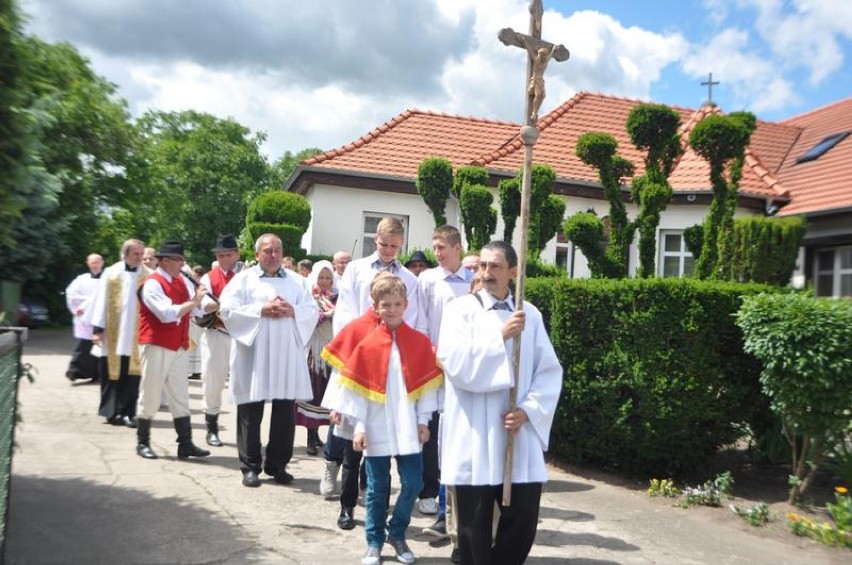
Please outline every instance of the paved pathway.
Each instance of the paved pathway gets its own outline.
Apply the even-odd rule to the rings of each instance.
[[[323,466],[320,458],[305,455],[305,430],[298,430],[296,455],[290,467],[297,480],[284,487],[267,481],[258,489],[242,488],[235,445],[234,406],[226,406],[222,438],[227,444],[205,459],[178,462],[170,415],[160,412],[152,428],[152,447],[162,456],[156,461],[141,460],[135,453],[135,431],[104,424],[96,414],[98,386],[70,383],[63,376],[73,344],[66,331],[40,330],[31,333],[23,357],[40,371],[35,383],[21,382],[19,398],[22,423],[17,430],[5,559],[7,564],[175,564],[358,564],[364,551],[363,507],[356,510],[359,527],[346,533],[335,526],[339,502],[323,500],[316,492]],[[534,565],[561,564],[587,565],[700,564],[816,565],[849,563],[849,551],[828,549],[801,538],[778,540],[729,517],[720,509],[677,509],[649,500],[646,494],[552,470],[552,479],[545,488],[537,540],[527,564]],[[415,534],[433,519],[415,513],[408,535],[420,564],[450,563],[448,546],[435,547]],[[189,381],[195,439],[203,444],[200,382]],[[386,545],[384,562],[394,562]]]

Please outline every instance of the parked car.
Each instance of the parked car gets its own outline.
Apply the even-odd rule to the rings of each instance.
[[[32,300],[24,299],[19,306],[17,318],[17,325],[32,328],[42,327],[50,322],[49,311],[47,307]]]

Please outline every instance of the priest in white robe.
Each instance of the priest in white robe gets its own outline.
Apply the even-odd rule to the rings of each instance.
[[[318,311],[306,279],[292,271],[280,268],[283,252],[281,240],[273,234],[263,234],[256,242],[255,251],[258,264],[235,275],[220,297],[220,316],[233,340],[230,369],[229,395],[237,407],[237,440],[244,485],[250,487],[260,486],[259,476],[261,469],[281,484],[291,483],[294,477],[285,470],[292,456],[295,427],[294,401],[311,399],[313,395],[304,349],[309,341],[318,319]],[[260,426],[266,400],[272,403],[270,434],[264,461],[261,455]]]
[[[442,483],[456,487],[459,556],[463,564],[524,563],[535,538],[542,485],[548,478],[544,457],[562,383],[562,369],[545,329],[540,312],[531,304],[525,303],[522,311],[515,311],[509,285],[517,273],[517,255],[512,247],[501,241],[494,241],[482,248],[479,272],[485,287],[476,294],[461,297],[448,304],[444,310],[437,353],[444,370],[446,390],[442,431]],[[511,506],[501,505],[507,433],[514,433]],[[513,340],[522,334],[517,409],[509,411],[509,392],[515,380],[512,360]],[[496,540],[491,540],[494,502],[500,503],[500,516]]]
[[[65,289],[66,305],[73,317],[73,332],[77,342],[66,375],[69,380],[73,381],[77,379],[99,379],[99,358],[92,355],[92,334],[93,330],[88,314],[97,291],[104,263],[102,256],[93,252],[87,258],[86,262],[88,271],[76,277]]]
[[[112,424],[136,428],[135,418],[141,374],[138,343],[139,310],[138,305],[138,290],[145,278],[153,272],[142,264],[144,244],[137,239],[129,239],[123,243],[121,252],[122,260],[105,269],[100,279],[97,295],[93,300],[90,322],[93,327],[93,344],[97,346],[102,356],[101,373],[101,398],[99,414]]]

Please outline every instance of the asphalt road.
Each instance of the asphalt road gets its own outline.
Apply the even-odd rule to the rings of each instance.
[[[179,462],[170,414],[160,411],[152,427],[152,446],[161,458],[149,462],[135,455],[135,430],[107,425],[97,416],[98,386],[67,381],[64,376],[73,342],[68,331],[42,330],[31,332],[23,357],[39,371],[34,383],[21,382],[19,393],[21,424],[17,428],[5,560],[9,564],[267,564],[357,564],[364,552],[363,508],[356,509],[358,528],[347,532],[335,527],[340,503],[318,496],[318,484],[323,468],[321,457],[306,456],[304,429],[298,429],[296,454],[289,468],[296,478],[293,484],[283,487],[265,479],[260,489],[242,487],[235,444],[234,406],[228,404],[220,421],[225,447],[214,448],[211,457]],[[821,546],[803,538],[771,536],[727,515],[726,509],[678,509],[651,499],[643,492],[580,477],[552,468],[550,483],[545,486],[536,543],[527,562],[532,565],[564,564],[587,565],[696,564],[816,565],[850,563],[850,552]],[[417,534],[434,519],[415,512],[407,537],[421,564],[449,563],[449,546],[435,546]],[[204,429],[200,381],[189,381],[195,443],[203,444]],[[394,562],[389,546],[383,550],[384,562]]]

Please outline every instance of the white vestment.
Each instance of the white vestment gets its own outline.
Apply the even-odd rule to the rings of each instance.
[[[377,251],[370,256],[352,261],[348,264],[340,282],[338,289],[339,293],[333,320],[333,331],[336,336],[344,326],[365,313],[374,304],[370,295],[370,286],[376,274],[384,270]],[[404,315],[405,322],[412,328],[416,328],[419,306],[417,291],[417,277],[395,259],[389,272],[399,277],[406,285],[408,305]]]
[[[349,388],[341,387],[335,404],[332,408],[347,416],[347,420],[355,423],[353,433],[365,433],[367,440],[367,446],[363,453],[365,457],[407,455],[421,452],[422,446],[419,441],[418,424],[427,426],[433,412],[437,409],[437,398],[435,389],[425,393],[415,402],[409,401],[404,380],[398,347],[394,338],[388,365],[385,403],[373,401]],[[335,426],[334,434],[347,439],[352,439],[347,427]]]
[[[225,288],[220,299],[220,316],[233,340],[231,351],[229,389],[231,399],[235,404],[277,399],[310,400],[313,396],[307,362],[304,351],[318,320],[318,310],[306,279],[293,272],[281,269],[278,277],[261,276],[263,272],[258,265],[237,273]],[[294,306],[295,317],[277,318],[261,317],[261,307],[277,296]]]
[[[119,261],[104,270],[99,280],[97,295],[93,300],[90,322],[93,326],[107,329],[107,313],[113,306],[117,306],[119,310],[111,312],[119,315],[117,335],[110,335],[110,331],[105,331],[102,338],[102,348],[104,352],[111,351],[120,356],[132,356],[137,342],[138,300],[137,291],[139,284],[139,277],[144,277],[153,272],[141,266],[137,267],[137,271],[133,272],[125,270],[125,261]],[[111,297],[110,288],[114,284],[120,286],[120,292],[114,305],[110,305]]]
[[[502,415],[508,408],[509,390],[513,383],[512,351],[513,340],[503,341],[502,325],[512,312],[490,309],[496,300],[483,289],[478,294],[482,303],[473,295],[463,296],[448,304],[444,311],[437,354],[444,371],[446,388],[441,441],[442,483],[449,485],[502,485],[506,438]],[[514,440],[512,483],[547,482],[547,476],[544,454],[548,447],[550,430],[562,384],[562,369],[545,329],[540,312],[531,304],[525,302],[526,323],[522,336],[519,384],[517,406],[525,411],[529,421],[522,425]]]
[[[99,283],[99,279],[93,277],[91,273],[85,273],[76,277],[67,287],[65,291],[67,308],[71,313],[73,317],[73,321],[74,337],[78,339],[92,340],[92,324],[88,321],[89,317],[89,310],[91,309],[93,300],[96,296]],[[77,313],[82,310],[80,314]]]
[[[446,304],[458,297],[469,294],[470,290],[470,282],[473,276],[471,271],[461,265],[457,271],[453,272],[439,266],[420,273],[418,280],[418,302],[419,308],[417,329],[428,336],[434,346],[439,342],[440,326],[444,308]]]

